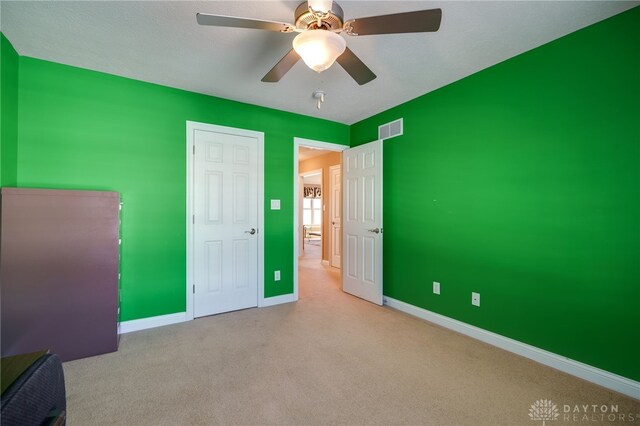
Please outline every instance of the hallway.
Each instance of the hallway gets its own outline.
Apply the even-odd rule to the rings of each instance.
[[[334,292],[342,292],[340,280],[340,270],[332,267],[321,262],[321,253],[322,247],[318,244],[310,244],[305,241],[304,250],[304,254],[299,259],[299,296],[301,300],[308,297],[320,297],[327,296],[332,297]]]

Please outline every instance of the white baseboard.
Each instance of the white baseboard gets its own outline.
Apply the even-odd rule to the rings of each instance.
[[[384,296],[384,304],[388,306],[425,320],[453,330],[505,350],[525,357],[537,362],[634,398],[640,399],[640,382],[635,381],[583,363],[565,357],[497,334],[401,301]]]
[[[287,294],[285,295],[275,296],[273,297],[265,298],[259,301],[258,307],[265,307],[272,306],[280,304],[288,303],[297,301],[297,298],[295,294]]]
[[[321,260],[321,262],[323,265],[330,266],[330,264],[329,260],[323,260],[325,259]]]
[[[178,313],[170,314],[122,322],[119,323],[119,333],[122,334],[152,328],[183,322],[187,321],[186,312],[180,312]]]

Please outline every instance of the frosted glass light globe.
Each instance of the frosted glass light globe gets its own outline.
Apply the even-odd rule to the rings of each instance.
[[[300,56],[308,67],[317,72],[322,72],[331,66],[335,61],[346,49],[346,41],[339,35],[331,31],[327,30],[316,29],[303,32],[296,36],[293,42],[293,48]]]

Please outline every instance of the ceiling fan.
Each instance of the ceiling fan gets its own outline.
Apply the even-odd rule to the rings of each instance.
[[[345,20],[342,8],[336,2],[324,0],[309,0],[301,3],[295,10],[295,24],[246,18],[200,13],[196,14],[198,24],[202,25],[258,29],[286,33],[299,32],[293,41],[293,48],[262,78],[262,82],[278,82],[297,62],[301,57],[308,67],[320,73],[337,61],[354,80],[360,85],[366,84],[377,77],[347,46],[345,39],[338,34],[342,32],[351,36],[422,32],[434,32],[439,29],[442,15],[441,9],[433,9]]]

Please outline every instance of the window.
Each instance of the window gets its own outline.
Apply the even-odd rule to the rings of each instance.
[[[322,218],[322,200],[319,198],[303,198],[303,225],[308,226],[320,226]]]

